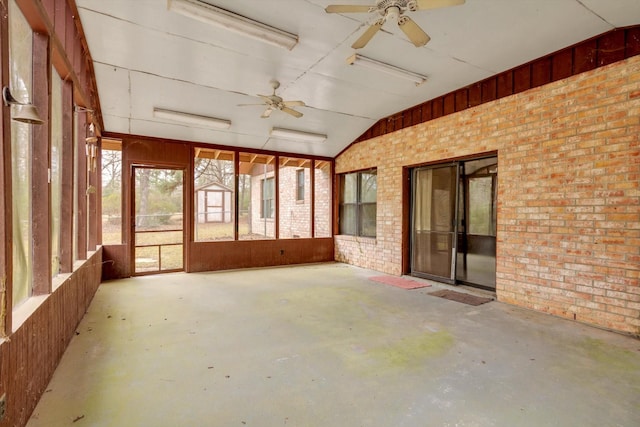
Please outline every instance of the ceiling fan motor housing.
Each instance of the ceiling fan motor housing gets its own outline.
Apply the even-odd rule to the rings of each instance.
[[[407,10],[414,11],[418,10],[417,2],[414,0],[379,0],[376,5],[377,9],[380,14],[384,16],[389,8],[398,8],[401,14]]]

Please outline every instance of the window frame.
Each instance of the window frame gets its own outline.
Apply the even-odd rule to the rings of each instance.
[[[339,234],[358,237],[373,238],[377,238],[377,167],[365,170],[339,174],[339,199],[338,222]],[[373,175],[376,177],[375,186],[375,202],[367,201],[363,201],[362,179],[363,175]],[[374,220],[374,234],[366,233],[364,227],[364,215],[365,209],[373,207],[376,217]],[[356,182],[355,197],[355,201],[344,202],[345,194],[345,184],[348,176],[354,177]],[[354,225],[349,230],[345,229],[346,219],[351,219]],[[345,218],[345,215],[355,215],[355,218]],[[345,208],[350,207],[350,209]]]

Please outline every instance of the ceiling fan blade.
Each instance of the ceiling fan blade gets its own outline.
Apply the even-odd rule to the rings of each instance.
[[[271,108],[268,108],[262,113],[261,118],[266,118],[270,117],[270,116],[273,111]]]
[[[372,25],[353,43],[351,47],[355,49],[359,49],[365,47],[366,45],[373,37],[382,27],[384,22],[383,20],[379,20]]]
[[[297,100],[295,101],[284,101],[283,103],[285,107],[300,106],[306,106],[306,105],[303,101]]]
[[[261,103],[259,104],[237,104],[237,106],[262,106],[265,104]]]
[[[284,107],[280,110],[282,111],[293,116],[297,118],[299,118],[303,116],[303,114],[297,111],[287,107]]]
[[[355,5],[330,5],[325,8],[326,13],[368,13],[372,8],[371,6]]]
[[[258,94],[256,95],[262,99],[267,102],[271,101],[271,97],[267,95],[264,95]]]
[[[402,16],[398,22],[399,27],[416,47],[420,47],[426,45],[430,41],[430,37],[410,18],[406,16]]]
[[[465,3],[465,0],[417,0],[417,6],[418,10],[424,10],[440,8],[460,5]]]

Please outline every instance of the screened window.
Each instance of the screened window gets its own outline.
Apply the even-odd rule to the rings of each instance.
[[[238,183],[238,240],[248,240],[271,239],[275,238],[275,197],[275,156],[262,154],[238,152],[239,160]]]
[[[367,171],[344,174],[340,176],[340,199],[339,214],[340,234],[368,237],[376,237],[377,188],[377,173],[375,169]]]
[[[195,152],[194,165],[194,185],[195,241],[219,241],[234,240],[235,181],[234,160],[235,156],[234,152],[215,149],[197,148]]]
[[[116,140],[108,140],[103,138],[102,143],[101,157],[102,197],[102,241],[104,245],[122,243],[122,159],[121,142]]]
[[[318,160],[315,162],[314,175],[314,191],[313,195],[314,199],[314,237],[331,237],[332,233],[332,168],[331,162]]]
[[[60,237],[61,223],[62,189],[62,168],[63,120],[62,116],[63,112],[62,97],[62,80],[56,70],[52,66],[51,105],[51,129],[50,152],[51,208],[51,269],[52,277],[57,276],[60,271],[61,235]]]
[[[289,157],[281,156],[279,159],[278,192],[279,216],[279,238],[310,238],[312,225],[311,210],[311,200],[305,200],[305,184],[309,186],[309,180],[305,178],[311,175],[311,159]]]
[[[12,217],[13,237],[12,243],[13,275],[13,306],[15,307],[31,296],[32,290],[33,268],[31,214],[32,207],[31,186],[31,161],[32,155],[31,148],[32,126],[28,124],[12,121],[11,126],[12,197],[13,213]],[[29,25],[13,0],[9,4],[10,84],[12,93],[18,101],[27,102],[31,93],[32,85],[32,32]],[[10,108],[21,108],[14,106]]]

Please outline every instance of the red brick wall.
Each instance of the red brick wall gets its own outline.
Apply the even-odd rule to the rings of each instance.
[[[336,159],[336,173],[372,167],[378,167],[377,239],[335,236],[336,260],[398,275],[402,271],[402,229],[402,167],[495,151],[498,155],[497,297],[501,301],[616,330],[640,335],[640,58],[636,57],[473,108],[353,145]]]

